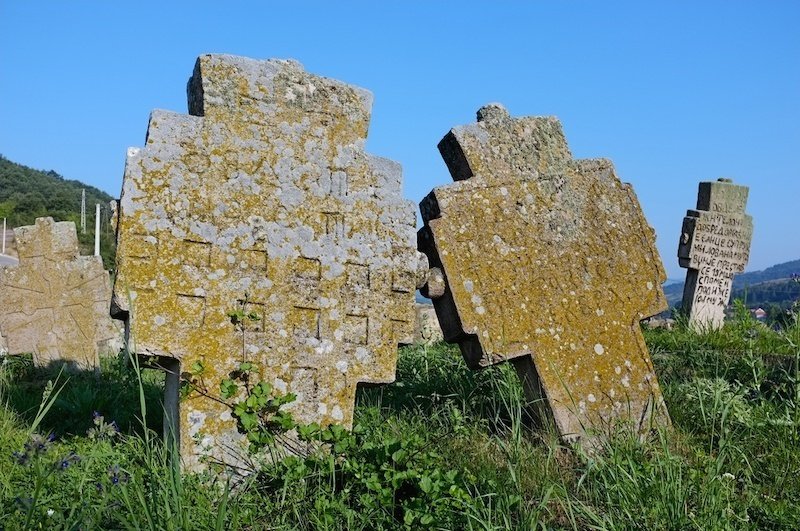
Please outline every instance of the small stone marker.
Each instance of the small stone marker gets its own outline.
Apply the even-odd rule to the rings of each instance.
[[[416,303],[416,321],[414,343],[427,345],[442,341],[443,337],[442,331],[436,316],[435,310],[431,304],[426,304]]]
[[[669,420],[638,321],[667,308],[661,286],[665,274],[654,243],[654,233],[647,224],[631,186],[620,182],[609,160],[573,160],[557,119],[536,117],[511,118],[505,109],[495,103],[478,110],[478,123],[454,128],[438,146],[456,183],[434,189],[421,205],[425,226],[419,231],[419,245],[433,268],[440,267],[448,282],[443,296],[433,299],[446,340],[458,343],[469,366],[476,368],[511,360],[516,367],[530,401],[537,405],[542,423],[552,422],[567,441],[588,435],[586,442],[623,420],[640,432]]]
[[[729,302],[734,274],[743,272],[749,258],[749,250],[753,229],[752,218],[744,212],[749,190],[746,186],[736,185],[726,179],[721,179],[716,182],[700,182],[696,210],[688,210],[684,219],[678,249],[679,265],[687,269],[682,305],[689,318],[690,327],[698,331],[721,328],[724,321],[724,311]]]
[[[80,255],[75,224],[71,222],[55,222],[50,217],[36,219],[35,225],[15,228],[15,236],[19,261],[18,265],[0,267],[0,336],[4,337],[9,354],[33,353],[35,366],[44,366],[52,362],[65,362],[79,369],[93,369],[98,366],[99,354],[118,338],[119,332],[109,316],[111,289],[109,274],[105,271],[100,257]]]
[[[298,421],[351,426],[356,388],[360,382],[381,383],[394,381],[398,344],[413,341],[417,258],[414,246],[415,221],[414,204],[401,198],[401,167],[394,162],[367,154],[364,149],[373,98],[368,91],[307,73],[295,61],[261,61],[225,55],[203,55],[198,60],[188,86],[190,116],[157,110],[151,115],[145,148],[129,151],[118,215],[117,274],[114,291],[119,316],[127,319],[132,349],[141,354],[160,357],[173,370],[168,380],[169,415],[177,415],[183,464],[191,469],[201,468],[201,456],[233,465],[241,463],[245,443],[228,408],[203,396],[177,402],[177,375],[199,361],[206,367],[203,378],[211,393],[244,361],[253,362],[263,379],[281,394],[294,393],[298,399],[287,407]],[[243,335],[232,325],[229,315],[247,297],[247,311],[262,317],[257,328]]]

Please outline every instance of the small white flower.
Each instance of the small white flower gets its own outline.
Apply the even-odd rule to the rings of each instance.
[[[735,478],[735,476],[733,474],[729,473],[725,472],[727,473],[722,474],[722,478],[728,480],[734,480]]]
[[[47,512],[47,516],[49,517],[53,516],[53,515],[55,511],[52,509],[48,509]]]

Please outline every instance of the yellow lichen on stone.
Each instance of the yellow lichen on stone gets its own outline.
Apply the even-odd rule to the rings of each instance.
[[[204,379],[212,391],[244,360],[255,363],[262,378],[280,392],[298,395],[289,408],[300,422],[351,425],[356,384],[394,381],[397,343],[411,342],[414,324],[414,205],[401,199],[401,169],[397,163],[364,152],[372,95],[361,89],[307,73],[293,61],[260,61],[224,55],[201,55],[188,86],[190,116],[155,110],[150,119],[146,148],[129,152],[120,203],[115,298],[120,316],[128,318],[132,346],[138,353],[179,359],[184,370],[197,360],[205,365]],[[234,464],[244,443],[225,407],[207,398],[195,397],[181,403],[179,414],[183,462],[194,468],[202,454]],[[258,329],[246,332],[245,341],[227,316],[247,294],[248,310],[261,316]]]
[[[18,265],[0,267],[0,336],[5,336],[8,352],[13,354],[32,353],[35,365],[45,366],[52,362],[67,363],[77,369],[96,369],[99,364],[99,354],[121,335],[108,315],[111,296],[110,278],[99,256],[80,256],[75,224],[71,222],[54,222],[52,218],[37,218],[35,225],[18,227],[15,232],[19,261]]]
[[[627,419],[642,431],[652,420],[669,422],[649,355],[640,332],[639,320],[667,308],[661,285],[666,276],[654,244],[654,236],[629,185],[620,182],[608,160],[573,160],[556,118],[511,118],[501,106],[482,107],[477,124],[454,128],[439,145],[456,183],[434,189],[421,205],[425,226],[420,232],[420,246],[433,266],[442,268],[448,281],[445,296],[434,301],[447,340],[459,343],[469,365],[475,368],[513,359],[532,399],[545,399],[549,406],[544,411],[565,438],[573,439]],[[651,420],[654,404],[658,407],[657,416]]]

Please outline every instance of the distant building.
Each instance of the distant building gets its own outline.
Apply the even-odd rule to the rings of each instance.
[[[758,308],[750,310],[752,316],[756,319],[760,321],[766,321],[767,317],[767,313],[763,308],[759,307]]]

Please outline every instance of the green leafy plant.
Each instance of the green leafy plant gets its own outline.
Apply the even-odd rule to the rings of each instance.
[[[194,361],[189,371],[182,374],[183,379],[182,394],[186,398],[194,392],[225,405],[237,421],[237,429],[245,435],[250,444],[248,449],[252,453],[257,453],[266,447],[276,443],[276,438],[284,435],[298,427],[291,413],[282,407],[295,401],[297,396],[292,393],[278,394],[270,383],[260,380],[256,366],[247,359],[246,339],[248,333],[260,323],[261,317],[255,312],[248,310],[250,295],[246,294],[235,309],[228,313],[230,321],[241,337],[241,360],[237,368],[219,383],[218,394],[211,391],[204,378],[206,368],[202,361]],[[283,445],[287,450],[301,452],[302,448],[291,444],[290,438],[282,437]]]

